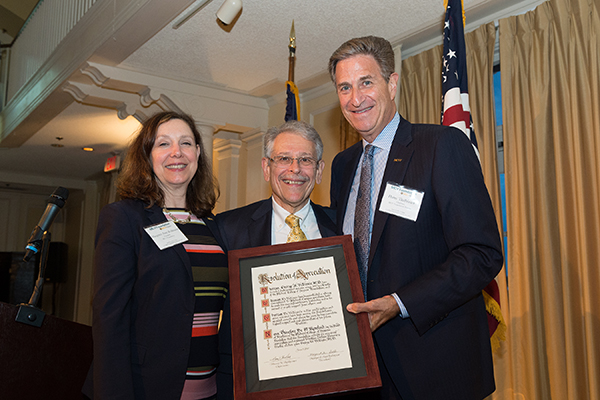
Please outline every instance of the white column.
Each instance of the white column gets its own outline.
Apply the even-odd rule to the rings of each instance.
[[[218,180],[220,188],[220,197],[214,212],[216,213],[232,209],[238,207],[238,194],[239,166],[240,150],[242,146],[242,142],[239,134],[227,131],[220,131],[214,136],[213,149],[213,166],[214,172]]]
[[[215,127],[214,125],[200,122],[196,122],[196,126],[201,135],[201,139],[204,146],[206,155],[212,163],[213,155],[213,146]]]
[[[261,200],[270,196],[270,185],[264,180],[261,161],[263,156],[263,139],[265,132],[259,129],[255,129],[244,133],[241,138],[245,145],[246,150],[245,167],[245,204],[249,204]]]

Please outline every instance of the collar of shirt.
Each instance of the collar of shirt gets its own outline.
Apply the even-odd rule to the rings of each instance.
[[[272,198],[273,206],[271,237],[271,244],[275,244],[286,243],[291,228],[285,223],[285,219],[290,213],[278,204]],[[318,223],[311,204],[310,199],[307,204],[300,210],[294,214],[300,218],[300,227],[305,234],[308,240],[317,239],[322,237],[318,228]]]
[[[393,119],[386,126],[375,139],[371,144],[377,148],[389,153],[397,129],[400,121],[400,117],[398,112],[396,112]],[[369,143],[363,139],[363,150]],[[382,151],[376,151],[376,153],[380,153]],[[362,161],[362,155],[361,158]]]
[[[275,231],[280,231],[284,230],[288,233],[290,229],[289,226],[285,223],[285,219],[291,213],[282,207],[272,198],[273,206],[273,219]],[[301,229],[302,229],[309,211],[310,207],[310,199],[305,206],[300,210],[294,213],[298,217],[300,218],[300,225]]]

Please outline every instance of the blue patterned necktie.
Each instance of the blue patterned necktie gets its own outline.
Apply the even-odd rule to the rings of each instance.
[[[354,225],[354,245],[365,301],[367,300],[367,274],[370,243],[370,235],[371,193],[373,162],[374,146],[369,144],[365,148],[361,169],[360,182],[356,201]]]

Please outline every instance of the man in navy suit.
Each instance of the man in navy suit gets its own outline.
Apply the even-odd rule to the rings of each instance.
[[[316,239],[337,235],[337,229],[333,220],[335,212],[309,201],[314,185],[321,182],[324,163],[322,159],[323,145],[320,136],[312,126],[300,121],[289,121],[278,127],[270,128],[264,136],[264,155],[262,165],[265,180],[269,182],[272,190],[272,197],[243,207],[222,213],[215,217],[225,246],[229,250],[283,243],[297,239],[297,233],[285,221],[291,215],[297,217],[302,240]],[[227,298],[224,310],[222,325],[219,332],[219,344],[221,356],[221,363],[218,373],[218,399],[233,399],[229,305]]]
[[[358,261],[364,252],[364,277],[365,303],[354,303],[347,306],[348,311],[355,313],[367,312],[373,334],[383,386],[376,399],[482,399],[495,390],[488,326],[482,290],[500,271],[502,264],[501,244],[494,214],[477,157],[467,137],[458,129],[434,125],[411,124],[397,113],[394,101],[399,76],[394,71],[394,52],[388,40],[371,36],[349,40],[335,51],[329,60],[329,71],[334,82],[344,116],[362,137],[362,141],[337,155],[332,164],[331,207],[337,209],[337,225],[344,234],[353,234]]]

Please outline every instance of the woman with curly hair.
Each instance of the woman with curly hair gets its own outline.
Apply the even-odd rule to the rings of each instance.
[[[199,133],[191,116],[172,112],[161,112],[145,121],[127,152],[117,186],[121,200],[104,207],[100,214],[96,238],[93,313],[94,358],[93,367],[93,399],[211,399],[216,397],[217,335],[220,314],[228,288],[227,260],[211,213],[218,195],[218,189]]]

